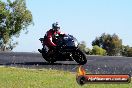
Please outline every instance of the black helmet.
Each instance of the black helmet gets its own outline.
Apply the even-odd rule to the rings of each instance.
[[[52,24],[52,29],[55,29],[56,30],[61,28],[58,26],[58,22]]]

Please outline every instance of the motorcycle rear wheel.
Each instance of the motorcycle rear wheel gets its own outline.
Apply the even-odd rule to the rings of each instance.
[[[47,54],[43,52],[42,54],[43,58],[49,63],[52,64],[57,61],[56,60],[52,55],[45,55]]]

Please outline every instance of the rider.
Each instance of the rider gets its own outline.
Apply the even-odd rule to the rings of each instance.
[[[52,49],[56,47],[57,46],[53,41],[54,37],[57,35],[63,34],[61,35],[65,34],[60,31],[60,27],[58,26],[58,22],[52,24],[52,29],[51,29],[48,31],[46,33],[44,37],[43,44],[46,50],[47,53],[49,49]],[[41,53],[42,53],[42,50],[40,49],[37,50]]]

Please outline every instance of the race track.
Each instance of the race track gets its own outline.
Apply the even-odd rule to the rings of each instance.
[[[79,65],[74,61],[61,61],[61,62],[59,61],[57,62],[53,65],[48,64],[42,57],[41,54],[37,53],[33,53],[19,52],[1,52],[0,55],[0,65],[3,66],[8,66],[29,68],[42,69],[42,68],[51,69],[62,70],[74,72],[76,71]],[[87,72],[95,74],[101,73],[102,74],[131,74],[132,76],[132,57],[117,57],[111,56],[113,57],[103,56],[105,57],[101,56],[87,56],[87,60],[88,60],[87,64],[86,64],[83,66],[86,70]]]

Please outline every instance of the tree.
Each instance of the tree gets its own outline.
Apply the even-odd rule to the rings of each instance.
[[[122,49],[122,54],[123,56],[132,57],[132,47],[128,46],[129,45],[125,46],[123,44]]]
[[[126,45],[128,46],[122,45],[122,49],[121,53],[122,51],[122,56],[128,56],[128,51],[130,47],[131,46]]]
[[[86,43],[87,42],[84,41],[80,42],[79,47],[79,49],[86,53],[87,54],[89,54],[90,56],[91,52],[91,48],[90,50],[86,45]]]
[[[0,2],[0,47],[1,51],[11,50],[18,44],[17,42],[13,42],[13,37],[19,37],[21,31],[23,30],[27,30],[27,27],[31,24],[33,24],[32,17],[32,16],[31,12],[27,9],[25,0],[16,0],[12,2],[10,1],[12,0],[7,0],[7,2],[6,3],[1,1]]]
[[[91,55],[92,54],[92,50],[90,48],[86,47],[85,49],[85,53],[88,55]]]
[[[114,56],[122,54],[121,53],[122,41],[123,40],[119,39],[119,37],[115,34],[112,35],[103,33],[100,37],[96,37],[96,39],[92,42],[92,46],[98,45],[100,47],[106,50],[107,54],[111,56],[113,56],[114,54]]]
[[[127,52],[127,56],[130,57],[132,57],[132,47],[130,47]]]
[[[79,44],[79,49],[85,52],[86,45],[85,41],[81,41]]]
[[[96,45],[94,47],[93,45],[92,54],[95,55],[100,55],[105,56],[106,54],[106,50],[102,49],[102,48]]]

